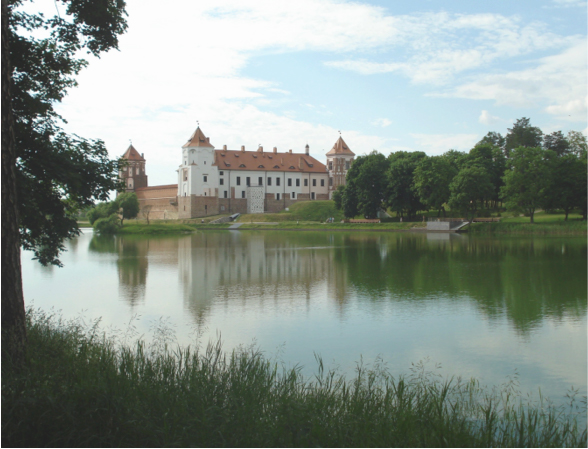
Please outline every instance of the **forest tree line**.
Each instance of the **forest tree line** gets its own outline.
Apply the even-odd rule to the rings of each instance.
[[[345,186],[341,186],[332,194],[336,206],[347,217],[363,216],[374,219],[379,211],[388,209],[407,220],[414,220],[419,212],[438,210],[438,216],[445,215],[445,207],[449,206],[453,215],[457,212],[472,220],[480,210],[504,210],[523,213],[533,221],[535,210],[564,210],[566,221],[571,210],[579,210],[585,220],[587,213],[587,139],[581,132],[571,131],[566,135],[559,131],[544,135],[540,128],[531,125],[529,119],[523,117],[515,122],[505,136],[491,131],[467,153],[451,150],[439,156],[428,156],[423,152],[398,151],[385,156],[376,151],[356,158],[347,174]]]

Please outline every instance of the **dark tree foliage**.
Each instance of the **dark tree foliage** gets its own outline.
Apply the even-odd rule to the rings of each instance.
[[[420,161],[428,156],[423,152],[408,152],[400,151],[395,153],[391,153],[388,158],[389,166],[387,173],[387,179],[386,202],[390,209],[397,212],[402,218],[406,214],[409,220],[414,218],[419,210],[424,210],[427,208],[421,201],[416,187],[414,183],[414,172]]]
[[[562,209],[565,214],[565,220],[567,221],[569,213],[574,209],[580,209],[585,217],[586,204],[587,200],[586,165],[585,158],[579,158],[574,155],[567,155],[558,157],[548,157],[546,161],[548,166],[549,180],[549,184],[545,194],[545,201],[544,206],[549,209]]]
[[[24,358],[25,329],[19,246],[33,250],[40,263],[61,265],[57,257],[63,248],[62,241],[79,233],[73,214],[80,208],[90,205],[97,199],[107,199],[109,191],[117,187],[117,163],[109,159],[103,143],[65,134],[59,126],[64,120],[55,112],[54,105],[62,100],[68,89],[76,84],[74,77],[87,63],[78,56],[83,49],[96,56],[118,46],[118,35],[126,30],[124,0],[55,0],[56,16],[47,18],[41,14],[30,14],[18,9],[24,2],[20,0],[2,0],[2,203],[3,215],[2,237],[3,261],[9,262],[2,272],[2,366],[19,366]]]
[[[475,216],[476,211],[479,209],[480,203],[492,193],[492,185],[489,174],[482,166],[477,165],[463,167],[454,178],[450,185],[451,195],[449,201],[449,205],[452,211],[464,212],[471,224]]]
[[[469,152],[466,164],[468,166],[477,165],[483,167],[489,176],[493,187],[493,192],[484,200],[490,200],[496,203],[498,201],[499,197],[500,188],[504,185],[503,178],[506,165],[506,159],[501,149],[489,144],[478,144]]]
[[[332,197],[336,209],[341,210],[342,208],[343,195],[344,195],[345,186],[338,186],[336,190],[333,192]]]
[[[486,144],[488,144],[494,147],[500,148],[504,148],[506,141],[505,137],[504,137],[499,133],[492,131],[487,133],[487,135],[482,138],[475,146]]]
[[[457,172],[461,169],[468,160],[468,155],[463,152],[455,150],[449,150],[441,156],[446,159],[452,166]]]
[[[385,175],[388,165],[386,157],[378,152],[374,151],[366,156],[362,156],[363,162],[359,168],[356,180],[358,204],[359,213],[368,218],[376,218],[378,212],[382,207],[385,194],[386,184],[386,179]]]
[[[68,88],[76,85],[74,77],[87,63],[77,57],[77,52],[84,48],[95,56],[118,45],[118,35],[126,30],[124,0],[106,0],[92,1],[72,0],[58,2],[55,6],[65,5],[64,15],[46,18],[39,14],[32,15],[17,10],[22,1],[9,1],[10,61],[12,68],[12,95],[17,157],[17,191],[26,193],[19,203],[19,222],[21,242],[24,248],[32,250],[42,264],[60,264],[58,256],[63,247],[62,240],[78,235],[79,231],[73,214],[80,208],[92,205],[95,200],[107,200],[110,191],[117,187],[117,162],[109,159],[107,151],[102,141],[85,139],[65,134],[60,128],[61,118],[54,109],[54,104],[64,98]]]
[[[513,150],[509,162],[509,166],[503,179],[505,184],[501,189],[500,193],[508,210],[517,211],[522,211],[530,217],[530,222],[534,224],[534,213],[540,207],[545,205],[552,177],[549,170],[548,160],[553,152],[539,147],[534,148],[521,146]]]
[[[540,128],[531,126],[530,119],[524,117],[519,119],[514,123],[512,128],[508,128],[508,132],[505,141],[504,150],[507,157],[509,157],[512,149],[520,147],[540,147],[542,143],[542,138],[543,134]]]
[[[559,156],[563,156],[570,153],[570,145],[569,143],[561,131],[557,131],[545,136],[543,143],[544,148],[555,152]]]
[[[448,201],[450,194],[450,184],[457,172],[455,168],[448,159],[443,156],[434,156],[421,159],[414,172],[414,185],[418,193],[421,202],[431,208],[439,210],[439,217],[442,211],[445,216],[444,204]]]

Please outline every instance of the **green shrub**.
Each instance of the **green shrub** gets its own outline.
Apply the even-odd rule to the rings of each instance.
[[[106,235],[115,234],[121,227],[119,218],[117,213],[112,213],[109,217],[105,218],[101,218],[97,219],[94,223],[94,228],[96,232],[102,235]]]

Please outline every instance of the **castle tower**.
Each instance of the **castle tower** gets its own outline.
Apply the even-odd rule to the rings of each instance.
[[[214,147],[198,126],[187,142],[182,147],[182,163],[178,170],[178,197],[195,195],[198,196],[216,196],[215,189],[218,182],[218,169],[214,164],[215,160]]]
[[[355,155],[349,148],[342,138],[340,136],[331,150],[326,154],[327,158],[327,169],[329,173],[329,199],[332,199],[332,193],[336,190],[338,186],[346,184],[346,174],[350,168]]]
[[[146,187],[148,186],[148,178],[145,171],[145,165],[146,161],[141,153],[140,155],[131,143],[128,148],[121,158],[122,160],[126,161],[126,165],[120,169],[119,174],[120,179],[124,181],[125,187],[125,192],[134,192],[137,188]]]

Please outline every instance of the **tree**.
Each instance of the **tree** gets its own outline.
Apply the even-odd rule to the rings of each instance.
[[[500,148],[487,144],[477,144],[469,153],[465,165],[469,166],[476,165],[483,167],[490,177],[490,180],[493,186],[493,193],[485,199],[488,200],[492,200],[496,204],[499,199],[499,193],[503,183],[502,177],[504,176],[506,161],[504,154]]]
[[[450,185],[451,196],[448,203],[452,211],[456,210],[465,213],[470,223],[473,221],[480,202],[482,200],[492,193],[493,190],[490,176],[484,168],[478,165],[471,166],[462,168],[454,178]]]
[[[502,149],[505,146],[506,140],[500,133],[494,132],[488,132],[487,135],[482,138],[475,146],[486,144]]]
[[[541,147],[543,132],[537,127],[530,126],[530,119],[523,117],[515,122],[512,128],[508,128],[504,148],[506,156],[510,157],[511,150],[518,147]]]
[[[117,213],[118,209],[118,204],[113,201],[109,202],[104,202],[100,203],[93,208],[88,211],[87,216],[90,224],[94,224],[98,219],[108,217],[113,214]]]
[[[115,202],[118,206],[121,217],[121,226],[123,225],[124,219],[129,219],[136,218],[139,212],[140,208],[139,202],[136,193],[132,192],[121,193],[116,199]]]
[[[150,214],[152,210],[153,205],[144,205],[142,209],[141,208],[141,213],[142,217],[146,220],[148,226],[150,223]],[[340,209],[340,208],[341,207],[337,208]]]
[[[427,206],[438,210],[440,216],[442,209],[445,216],[445,210],[442,206],[449,200],[450,194],[449,186],[457,172],[455,168],[448,159],[440,155],[421,159],[414,172],[414,186],[422,203]]]
[[[402,216],[406,213],[409,220],[414,218],[416,214],[419,210],[423,210],[427,207],[420,201],[418,193],[414,185],[413,180],[414,171],[421,160],[427,157],[424,152],[408,152],[400,151],[395,153],[391,153],[388,158],[390,164],[387,173],[387,180],[386,201],[388,206]]]
[[[551,157],[547,162],[550,176],[549,185],[546,191],[545,198],[545,206],[552,209],[563,209],[566,222],[570,211],[577,208],[583,211],[586,207],[587,196],[586,173],[586,162],[572,154],[560,157]]]
[[[126,30],[124,0],[60,0],[59,4],[67,6],[65,11],[49,19],[41,14],[30,14],[18,10],[22,0],[2,0],[2,197],[3,219],[2,235],[3,261],[10,261],[2,274],[2,361],[22,362],[25,335],[24,304],[22,293],[19,246],[32,250],[40,263],[60,265],[58,256],[63,247],[62,240],[79,234],[73,210],[92,204],[96,199],[106,200],[109,192],[118,186],[116,161],[111,161],[102,142],[97,140],[92,141],[65,134],[58,125],[63,120],[54,109],[54,105],[62,100],[68,88],[76,85],[74,77],[87,63],[77,57],[83,48],[95,56],[118,46],[118,35]]]
[[[559,156],[563,156],[569,153],[570,145],[569,143],[561,131],[556,131],[544,137],[543,148],[553,151]]]
[[[545,204],[547,194],[550,183],[550,175],[546,158],[549,156],[548,151],[541,148],[518,147],[512,151],[511,155],[510,164],[505,173],[504,180],[504,185],[501,189],[501,195],[508,210],[515,211],[522,211],[530,217],[530,222],[534,224],[534,214],[536,209]]]
[[[354,182],[357,191],[358,207],[359,212],[366,218],[376,218],[378,212],[382,207],[386,185],[385,175],[388,164],[385,156],[375,151],[366,156],[362,156],[357,159],[363,159],[362,163],[358,166],[358,171],[351,174],[356,175]]]
[[[587,152],[588,152],[588,147],[587,140],[586,136],[582,133],[574,130],[568,132],[566,139],[570,146],[570,152],[574,154],[579,157]]]

